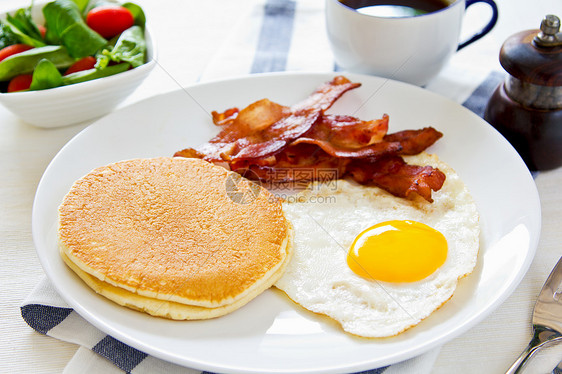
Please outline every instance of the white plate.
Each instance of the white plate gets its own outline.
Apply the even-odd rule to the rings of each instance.
[[[233,373],[289,372],[294,373],[343,373],[371,369],[413,357],[448,341],[466,331],[499,306],[516,287],[529,267],[535,252],[540,232],[540,205],[537,191],[531,175],[514,149],[488,124],[470,111],[451,101],[414,86],[367,76],[347,75],[354,81],[363,83],[361,87],[347,93],[332,107],[331,112],[350,114],[366,119],[379,118],[384,112],[390,115],[390,132],[432,126],[444,133],[444,137],[429,149],[455,168],[474,196],[481,215],[481,247],[476,268],[473,274],[462,280],[453,298],[419,325],[396,337],[376,340],[362,339],[348,335],[328,319],[308,312],[289,301],[281,292],[271,289],[234,313],[214,320],[181,322],[152,317],[117,305],[94,293],[67,268],[59,256],[56,237],[57,208],[74,181],[94,168],[111,162],[138,157],[172,156],[175,151],[204,142],[218,130],[211,123],[210,111],[244,106],[265,97],[288,106],[304,98],[318,85],[331,79],[333,75],[295,73],[253,76],[199,85],[148,99],[108,115],[83,131],[68,143],[51,162],[38,187],[32,217],[33,235],[39,257],[46,272],[62,296],[80,315],[103,331],[145,352],[175,363],[203,370]]]

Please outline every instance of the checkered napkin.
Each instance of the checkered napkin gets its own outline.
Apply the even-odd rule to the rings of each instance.
[[[200,77],[200,81],[205,81],[256,73],[282,71],[315,71],[326,72],[339,70],[333,61],[325,31],[323,11],[323,2],[316,0],[264,0],[236,24],[230,37],[218,51],[216,56]],[[58,339],[79,345],[77,352],[65,368],[65,373],[111,372],[150,373],[200,373],[200,371],[182,367],[160,360],[123,343],[97,329],[77,314],[55,291],[49,280],[45,278],[33,291],[24,302],[21,308],[22,317],[36,331]],[[476,68],[463,58],[452,63],[435,79],[425,87],[430,90],[453,99],[481,115],[492,91],[504,77],[503,73],[490,71],[484,67]],[[429,373],[440,350],[434,349],[429,352],[412,359],[388,367],[378,368],[364,372],[370,374],[383,373],[388,374]]]

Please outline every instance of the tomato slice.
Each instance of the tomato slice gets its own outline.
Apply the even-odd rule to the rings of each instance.
[[[116,5],[106,5],[94,8],[87,13],[86,22],[89,27],[98,33],[104,38],[109,39],[119,34],[134,25],[134,18],[131,12],[126,8]]]
[[[0,50],[0,61],[4,60],[6,58],[18,53],[20,53],[30,49],[35,48],[34,47],[24,44],[15,44],[8,46]]]
[[[96,63],[96,58],[91,56],[87,56],[77,61],[67,69],[64,75],[66,75],[85,70],[93,69]]]
[[[15,92],[24,90],[28,89],[31,85],[32,81],[32,74],[24,74],[16,76],[15,77],[11,79],[8,85],[7,92]]]

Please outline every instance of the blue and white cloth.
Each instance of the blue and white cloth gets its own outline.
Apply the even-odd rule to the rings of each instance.
[[[200,82],[247,74],[282,71],[337,71],[325,34],[323,2],[316,0],[266,0],[257,6],[244,18],[239,20],[230,36],[218,50],[215,57],[200,77]],[[197,370],[182,367],[160,360],[123,343],[95,328],[71,309],[55,291],[46,277],[33,291],[24,302],[21,308],[22,317],[36,331],[61,340],[79,345],[79,349],[65,369],[65,373],[110,373],[115,372],[140,373],[202,373]],[[504,72],[494,72],[484,67],[466,66],[460,61],[450,63],[439,76],[427,85],[427,89],[455,100],[481,116],[492,91],[504,78]],[[365,374],[388,374],[429,373],[439,352],[437,348],[415,358],[383,368],[374,368]]]

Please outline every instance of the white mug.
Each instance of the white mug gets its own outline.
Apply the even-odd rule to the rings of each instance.
[[[374,75],[402,81],[421,86],[437,75],[457,49],[462,48],[480,38],[490,31],[497,21],[497,7],[493,0],[446,0],[451,4],[439,10],[421,15],[394,18],[364,14],[344,4],[338,0],[326,0],[326,22],[328,36],[337,66],[346,71]],[[484,2],[492,6],[492,17],[486,26],[467,41],[459,44],[459,39],[465,8],[477,2]]]

